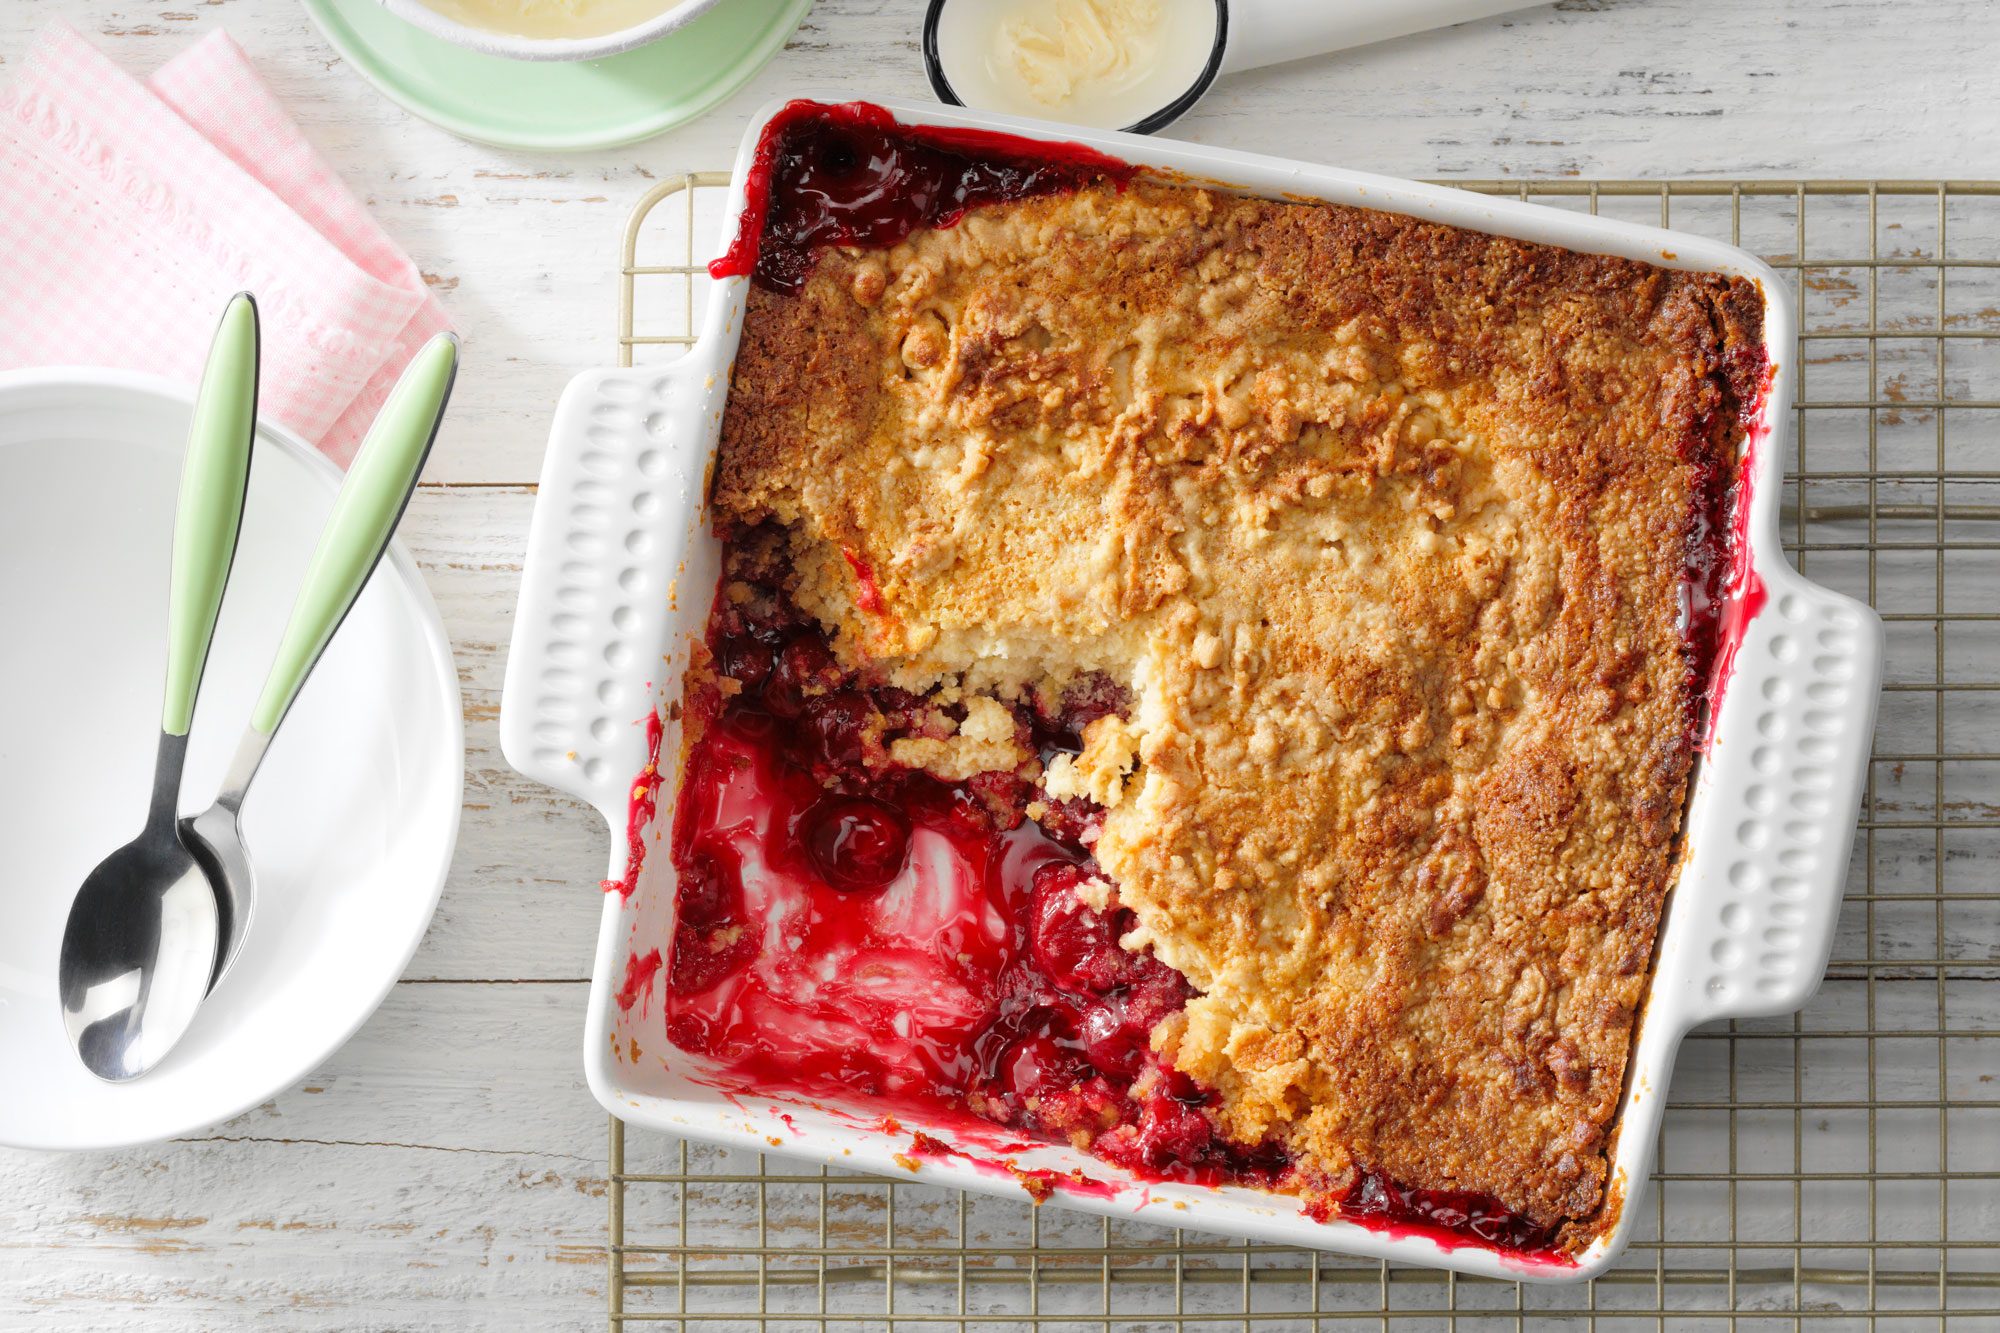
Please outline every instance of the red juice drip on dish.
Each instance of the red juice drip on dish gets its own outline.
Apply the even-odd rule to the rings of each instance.
[[[1705,465],[1697,484],[1695,512],[1686,543],[1686,636],[1691,668],[1706,705],[1705,719],[1691,719],[1697,749],[1707,751],[1737,653],[1749,624],[1765,603],[1767,589],[1752,563],[1748,530],[1757,447],[1768,432],[1760,417],[1773,372],[1763,348],[1754,346],[1731,353],[1742,363],[1730,368],[1730,382],[1755,386],[1748,400],[1739,405],[1737,420],[1744,442],[1741,457],[1733,466]]]
[[[662,955],[658,949],[652,949],[642,956],[635,951],[628,956],[623,982],[615,1000],[621,1011],[629,1012],[640,1000],[651,994],[656,978],[662,967]]]
[[[797,290],[811,271],[817,249],[833,244],[887,249],[921,227],[949,227],[975,206],[1075,190],[1100,178],[1122,183],[1134,170],[1130,165],[1079,144],[1029,139],[990,131],[900,125],[886,108],[864,102],[829,104],[797,99],[780,110],[764,127],[746,184],[744,216],[728,251],[709,265],[712,278],[751,274],[759,285],[778,291]]]
[[[1753,567],[1747,531],[1748,514],[1753,494],[1752,468],[1762,432],[1754,430],[1746,436],[1727,549],[1726,561],[1719,582],[1719,608],[1714,614],[1710,665],[1706,673],[1708,716],[1700,747],[1704,752],[1709,748],[1735,661],[1749,625],[1767,601],[1766,584]]]
[[[1097,1198],[1116,1197],[1118,1187],[1076,1171],[1064,1173],[1044,1168],[1023,1168],[1010,1160],[995,1161],[966,1152],[923,1132],[913,1134],[907,1155],[920,1160],[960,1160],[983,1174],[1006,1176],[1016,1181],[1038,1203],[1047,1199],[1059,1188],[1071,1194]],[[1022,1151],[1034,1145],[1017,1145],[1015,1151]]]
[[[645,857],[644,833],[656,814],[658,792],[661,781],[659,762],[663,733],[663,722],[656,711],[648,714],[646,722],[647,763],[634,778],[627,813],[627,866],[622,878],[601,880],[601,888],[606,892],[617,892],[622,899],[629,899],[636,888]]]

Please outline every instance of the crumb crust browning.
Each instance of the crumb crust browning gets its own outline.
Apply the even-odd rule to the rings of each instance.
[[[1245,198],[1145,177],[989,207],[881,250],[826,249],[796,292],[752,288],[724,426],[713,504],[724,525],[785,527],[797,601],[833,630],[839,654],[905,689],[947,688],[1003,700],[1099,672],[1131,693],[1131,709],[1090,725],[1082,753],[1041,775],[1053,797],[1085,796],[1107,809],[1095,855],[1140,923],[1127,946],[1149,947],[1202,993],[1153,1037],[1176,1066],[1220,1091],[1222,1128],[1246,1144],[1280,1139],[1332,1194],[1366,1167],[1418,1188],[1481,1192],[1580,1244],[1602,1224],[1609,1144],[1660,915],[1675,869],[1700,691],[1684,629],[1683,584],[1709,481],[1733,468],[1761,341],[1761,296],[1750,282],[1556,249],[1366,210]],[[963,765],[1002,744],[998,732],[941,746],[937,763]]]

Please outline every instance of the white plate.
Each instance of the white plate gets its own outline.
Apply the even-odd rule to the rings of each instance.
[[[260,891],[241,954],[170,1058],[143,1079],[114,1087],[87,1074],[67,1044],[57,1002],[57,952],[70,900],[92,865],[141,826],[163,696],[168,555],[190,396],[165,380],[95,369],[0,373],[0,830],[0,1146],[71,1149],[117,1147],[188,1133],[240,1113],[300,1079],[357,1030],[395,982],[428,926],[452,855],[463,791],[460,693],[447,639],[413,559],[395,544],[308,682],[273,745],[242,815]],[[293,435],[264,424],[255,449],[241,540],[191,734],[182,812],[207,806],[249,713],[341,474]]]
[[[1784,459],[1790,451],[1796,315],[1782,278],[1744,250],[1691,235],[1383,177],[1147,137],[1042,124],[988,113],[887,102],[899,121],[1080,142],[1131,162],[1273,198],[1314,198],[1673,268],[1740,275],[1761,285],[1772,378],[1748,457],[1750,560],[1769,597],[1745,628],[1708,754],[1698,767],[1686,817],[1683,864],[1668,907],[1612,1149],[1610,1190],[1624,1205],[1573,1266],[1526,1262],[1486,1248],[1303,1216],[1295,1199],[1238,1188],[1150,1184],[1063,1145],[1019,1154],[1019,1165],[1111,1181],[1109,1192],[1057,1190],[1050,1202],[1093,1212],[1503,1278],[1573,1282],[1609,1268],[1644,1215],[1637,1198],[1646,1183],[1678,1043],[1695,1024],[1792,1012],[1814,993],[1831,949],[1880,687],[1882,624],[1868,607],[1804,579],[1783,556],[1778,523]],[[520,771],[594,804],[611,826],[611,874],[625,872],[627,799],[647,753],[646,716],[661,716],[670,782],[681,742],[678,702],[690,645],[702,635],[720,564],[703,490],[718,437],[750,280],[732,276],[710,291],[701,336],[682,358],[665,366],[586,372],[570,383],[556,414],[534,517],[502,708],[502,750]],[[624,1119],[673,1133],[889,1175],[908,1176],[911,1130],[959,1144],[964,1155],[921,1163],[922,1180],[1019,1197],[1020,1188],[976,1139],[899,1110],[900,1131],[882,1129],[882,1108],[859,1097],[835,1107],[787,1094],[740,1088],[664,1041],[657,1003],[619,1004],[627,958],[670,942],[675,888],[670,856],[650,856],[629,899],[606,895],[584,1039],[586,1077],[601,1102]],[[721,246],[735,236],[752,155],[774,103],[752,120],[739,153]],[[646,840],[654,848],[671,826],[673,787],[665,786]]]

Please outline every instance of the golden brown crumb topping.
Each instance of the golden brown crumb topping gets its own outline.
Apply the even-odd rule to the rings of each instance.
[[[1543,1225],[1597,1214],[1630,1038],[1676,853],[1698,695],[1680,621],[1684,564],[1705,470],[1735,456],[1737,411],[1753,391],[1728,368],[1760,340],[1760,297],[1751,283],[1558,250],[1364,210],[1246,199],[1146,179],[983,209],[883,251],[828,251],[797,293],[751,289],[714,498],[724,521],[787,526],[801,603],[837,631],[837,649],[913,689],[942,681],[1007,698],[1031,684],[1099,670],[1131,690],[1132,709],[1092,725],[1084,752],[1042,776],[1052,796],[1087,796],[1108,808],[1096,854],[1153,950],[1203,992],[1153,1040],[1183,1070],[1221,1090],[1223,1129],[1247,1143],[1278,1135],[1335,1188],[1358,1163],[1420,1188],[1480,1191]],[[999,734],[903,759],[958,773],[988,747],[1018,762]]]

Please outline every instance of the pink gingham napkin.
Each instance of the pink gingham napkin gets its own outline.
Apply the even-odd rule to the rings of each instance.
[[[143,84],[121,71],[70,27],[58,22],[43,30],[11,85],[0,91],[0,369],[53,364],[97,365],[154,372],[193,383],[227,296],[247,288],[259,298],[263,329],[261,409],[345,464],[403,364],[424,340],[449,326],[417,270],[313,151],[230,37],[217,31],[168,63]]]

